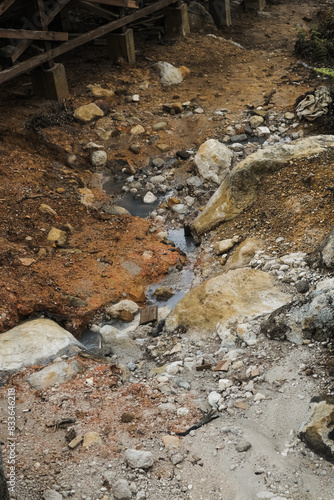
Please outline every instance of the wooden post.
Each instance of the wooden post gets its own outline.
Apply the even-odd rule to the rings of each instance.
[[[177,7],[169,7],[166,11],[166,18],[165,22],[166,34],[167,36],[171,36],[180,35],[185,37],[189,35],[190,33],[189,21],[188,16],[187,5],[184,3]]]
[[[112,33],[107,36],[107,49],[110,60],[115,60],[119,57],[121,57],[128,61],[129,64],[135,64],[136,60],[133,30],[128,28],[124,33]]]
[[[60,101],[69,96],[69,93],[65,69],[63,65],[58,63],[51,68],[47,69],[41,67],[31,72],[32,83],[33,87],[33,93],[37,96],[47,99]]]
[[[231,26],[232,23],[231,18],[230,4],[230,0],[209,0],[209,11],[217,27],[227,26]]]

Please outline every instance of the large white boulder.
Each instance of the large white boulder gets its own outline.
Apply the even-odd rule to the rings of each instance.
[[[200,146],[194,160],[198,170],[199,175],[202,179],[213,182],[217,184],[220,184],[227,174],[232,160],[233,154],[225,145],[214,139],[209,139]]]
[[[45,318],[40,318],[34,320],[28,321],[4,333],[0,334],[0,372],[9,372],[18,371],[29,366],[46,363],[58,356],[65,354],[74,354],[85,348],[82,344],[76,340],[72,334],[61,327],[53,321]]]

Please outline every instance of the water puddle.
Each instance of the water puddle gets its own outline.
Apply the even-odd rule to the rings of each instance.
[[[154,203],[147,204],[142,201],[142,199],[135,199],[133,193],[127,192],[121,199],[117,204],[119,206],[126,209],[131,215],[140,217],[141,218],[145,218],[149,216],[151,212],[161,204],[165,196],[158,196]]]

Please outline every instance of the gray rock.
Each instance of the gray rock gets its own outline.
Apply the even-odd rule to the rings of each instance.
[[[235,446],[236,451],[241,452],[245,452],[249,450],[252,446],[251,443],[250,443],[246,441],[242,441],[238,443]]]
[[[300,279],[302,280],[297,281],[295,287],[296,285],[296,290],[301,293],[305,293],[308,292],[309,288],[310,288],[310,284],[309,284],[308,280],[304,279]]]
[[[322,397],[314,397],[310,402],[310,408],[305,420],[301,425],[299,430],[298,435],[306,444],[311,449],[316,453],[334,464],[334,396],[327,395]]]
[[[175,453],[177,454],[173,454],[170,458],[170,460],[173,465],[176,465],[184,461],[184,456],[180,453]]]
[[[203,182],[201,180],[198,176],[193,176],[187,179],[187,185],[193,188],[197,188],[201,186],[202,186]]]
[[[247,135],[245,134],[240,134],[236,135],[233,135],[230,140],[233,143],[239,143],[247,140]]]
[[[64,382],[72,379],[76,374],[80,372],[84,368],[76,361],[68,362],[62,361],[64,362],[56,362],[46,367],[40,371],[32,374],[27,379],[28,383],[36,390],[43,389],[50,386],[54,386],[56,384],[60,384]]]
[[[64,354],[75,354],[86,348],[75,339],[71,333],[62,328],[56,323],[48,319],[41,318],[26,322],[0,335],[0,371],[9,372],[16,371],[29,366],[46,363],[55,358]]]
[[[141,352],[139,348],[131,338],[125,332],[116,330],[117,329],[110,325],[106,325],[100,329],[100,352],[104,355],[117,355],[119,362],[125,364],[136,359],[140,356]]]
[[[152,127],[153,130],[156,131],[164,130],[168,128],[168,124],[165,122],[157,122],[159,123],[155,123]]]
[[[48,490],[44,492],[43,499],[46,500],[62,500],[63,498],[63,496],[61,494],[54,490]]]
[[[134,143],[129,146],[129,150],[136,154],[139,154],[141,149],[140,144],[136,143]]]
[[[252,129],[255,129],[260,126],[264,123],[264,118],[260,116],[256,115],[255,115],[251,117],[249,121],[250,121],[250,125]]]
[[[112,490],[112,492],[116,500],[130,500],[132,496],[132,493],[130,489],[129,490],[129,485],[127,481],[123,479],[118,479],[114,484]]]
[[[220,184],[227,174],[232,160],[233,154],[225,145],[214,139],[209,139],[201,145],[194,159],[200,177],[205,180]]]
[[[289,303],[278,309],[271,314],[268,319],[261,324],[261,332],[270,338],[275,339],[287,339],[297,344],[302,344],[304,339],[325,340],[333,337],[334,325],[334,278],[327,278],[317,284],[316,288],[309,296]]]
[[[148,451],[144,451],[132,449],[127,449],[125,452],[125,460],[130,467],[136,469],[147,469],[153,466],[154,462],[154,458],[152,453]]]
[[[146,492],[144,490],[140,490],[140,492],[139,490],[136,496],[136,500],[146,500],[147,496],[146,497]]]
[[[122,215],[127,214],[125,215],[130,215],[130,212],[126,209],[122,207],[116,205],[112,205],[107,211],[109,214],[116,215]]]
[[[320,135],[297,140],[290,143],[278,144],[260,150],[250,155],[239,163],[233,170],[228,171],[224,180],[209,201],[204,209],[191,225],[193,232],[199,235],[209,231],[223,221],[227,221],[233,219],[252,203],[256,198],[262,181],[265,176],[281,169],[291,160],[321,153],[334,146],[334,135]]]
[[[160,168],[164,165],[165,161],[161,158],[157,157],[152,160],[152,163],[155,167]]]
[[[98,150],[91,153],[90,160],[92,165],[97,168],[100,168],[106,165],[108,159],[106,151]]]
[[[334,267],[334,226],[331,230],[315,250],[309,257],[308,262],[313,267],[320,267],[324,268],[333,269]]]

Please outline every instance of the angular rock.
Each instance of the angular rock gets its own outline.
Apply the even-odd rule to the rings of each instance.
[[[229,258],[227,262],[224,267],[225,270],[230,270],[244,267],[248,266],[251,261],[254,257],[257,251],[263,247],[263,242],[256,238],[247,238],[240,244]]]
[[[139,135],[144,133],[145,131],[144,127],[141,125],[139,124],[135,126],[130,130],[130,133],[133,135]]]
[[[63,496],[61,494],[54,490],[46,490],[43,495],[43,500],[62,500],[63,498]]]
[[[152,192],[148,191],[145,195],[143,199],[143,202],[147,204],[150,204],[155,202],[157,198],[156,197]]]
[[[91,104],[81,106],[76,109],[73,115],[76,120],[87,123],[93,120],[104,116],[104,112],[94,103],[89,103]]]
[[[64,354],[75,354],[86,348],[74,338],[72,334],[62,328],[56,323],[48,319],[41,318],[26,322],[4,333],[0,334],[0,371],[8,372],[17,371],[23,368],[30,366],[44,363]]]
[[[315,397],[311,399],[309,411],[299,429],[298,435],[306,444],[310,449],[322,457],[334,464],[334,396],[326,395],[322,397]]]
[[[139,348],[132,339],[128,336],[126,332],[120,331],[110,325],[106,325],[101,328],[99,332],[101,341],[100,342],[100,352],[104,355],[117,355],[119,362],[125,364],[130,361],[139,357],[141,352]]]
[[[334,135],[323,135],[299,139],[290,143],[279,144],[259,150],[240,162],[233,170],[228,172],[227,175],[207,204],[205,208],[195,220],[191,226],[192,230],[199,235],[209,231],[220,223],[226,221],[233,219],[252,203],[256,198],[263,178],[267,175],[281,169],[291,160],[318,154],[325,151],[329,148],[334,147]]]
[[[159,287],[155,290],[154,295],[158,300],[165,301],[172,297],[174,294],[175,293],[173,289],[162,286],[163,287]]]
[[[47,238],[47,240],[52,242],[58,245],[63,245],[65,244],[67,239],[67,235],[66,232],[61,230],[54,227],[49,231]]]
[[[328,278],[318,283],[314,291],[308,296],[289,303],[272,312],[268,319],[261,324],[261,332],[270,338],[283,340],[287,339],[292,342],[301,345],[304,339],[325,340],[328,338],[333,338],[334,324],[334,278]]]
[[[200,177],[205,180],[220,184],[227,175],[232,160],[233,154],[225,145],[214,139],[210,139],[201,145],[194,159]]]
[[[162,437],[162,439],[165,449],[170,450],[177,448],[179,448],[181,443],[180,444],[180,439],[178,436],[166,435]]]
[[[154,458],[152,453],[148,451],[144,451],[133,449],[127,449],[125,452],[125,460],[130,467],[136,469],[147,469],[153,466],[154,462]]]
[[[219,241],[215,243],[214,248],[216,255],[220,255],[231,249],[234,246],[235,242],[233,239],[228,239],[220,241]]]
[[[118,318],[121,311],[126,311],[132,313],[133,315],[137,313],[139,310],[139,306],[134,302],[128,299],[121,301],[114,305],[109,307],[110,308],[106,308],[106,312],[113,318]]]
[[[45,204],[41,204],[39,208],[40,212],[51,215],[57,215],[57,212],[50,207],[49,205]]]
[[[60,384],[66,381],[70,380],[78,373],[83,370],[83,366],[76,361],[68,362],[62,361],[64,362],[56,362],[46,367],[40,371],[32,374],[26,379],[29,383],[35,390],[39,390],[56,384]]]
[[[256,115],[255,115],[251,117],[249,121],[252,129],[255,129],[260,126],[264,123],[264,118],[260,116]]]
[[[178,326],[182,325],[196,332],[200,332],[205,335],[215,332],[219,328],[226,328],[228,323],[237,321],[244,322],[244,317],[253,318],[272,311],[289,301],[291,297],[281,292],[280,288],[276,286],[273,275],[256,270],[247,268],[228,271],[225,275],[217,276],[190,290],[177,304],[166,320],[165,329],[169,332],[174,331]]]
[[[316,249],[311,253],[308,259],[309,264],[313,267],[318,267],[330,269],[334,269],[334,226],[326,236],[320,243]]]
[[[96,445],[100,446],[102,443],[102,441],[100,436],[97,432],[91,431],[93,432],[88,432],[84,434],[83,439],[83,448],[89,448],[94,445]]]
[[[190,70],[183,66],[177,68],[170,64],[166,62],[161,61],[156,64],[160,70],[160,77],[161,75],[160,83],[167,86],[180,84],[183,80],[183,78],[189,74]]]
[[[130,500],[132,497],[132,493],[130,489],[129,490],[129,485],[127,481],[123,479],[118,479],[114,484],[112,490],[113,495],[116,500]]]

